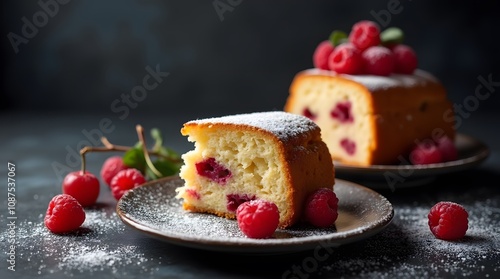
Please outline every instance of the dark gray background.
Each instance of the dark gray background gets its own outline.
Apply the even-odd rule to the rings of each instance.
[[[353,1],[263,1],[219,0],[219,3],[234,4],[231,10],[219,15],[213,5],[214,1],[108,0],[73,0],[66,4],[59,4],[59,9],[26,44],[20,44],[17,55],[7,36],[11,32],[22,36],[23,16],[33,23],[33,16],[42,9],[38,1],[2,1],[2,56],[3,78],[0,93],[0,107],[2,111],[11,110],[84,112],[121,117],[125,114],[124,110],[118,111],[122,94],[129,95],[148,73],[144,68],[159,65],[160,70],[171,74],[134,107],[129,110],[131,114],[154,114],[183,113],[193,117],[240,112],[282,109],[288,93],[288,87],[295,73],[312,66],[312,54],[316,45],[335,29],[348,31],[355,22],[365,19],[373,20],[383,25],[401,27],[406,33],[406,42],[415,49],[419,57],[419,67],[435,74],[446,85],[453,103],[462,104],[473,96],[480,76],[500,82],[499,64],[500,12],[498,1],[413,1],[409,0]],[[474,110],[487,111],[499,107],[500,99],[492,93],[487,100],[474,103]],[[396,5],[389,20],[388,5]],[[384,22],[376,18],[374,14],[384,17]]]

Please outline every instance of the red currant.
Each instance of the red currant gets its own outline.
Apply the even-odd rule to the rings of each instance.
[[[91,173],[87,171],[84,174],[81,170],[72,172],[66,175],[62,183],[62,192],[69,195],[73,196],[83,207],[87,207],[95,204],[99,195],[100,189],[100,184],[98,179]]]
[[[328,59],[328,58],[333,51],[334,50],[334,46],[329,42],[331,41],[322,41],[317,47],[314,52],[313,57],[313,63],[315,67],[321,69],[325,70],[329,70]]]
[[[362,68],[362,61],[361,54],[358,49],[349,43],[344,43],[337,46],[333,51],[329,57],[328,60],[330,70],[332,70],[338,73],[347,74],[359,74]]]
[[[52,232],[57,234],[70,232],[77,229],[82,225],[85,220],[86,216],[85,212],[82,206],[73,196],[65,194],[59,194],[52,198],[48,206],[44,220],[46,227]]]
[[[122,157],[118,156],[114,156],[107,159],[106,159],[102,166],[100,173],[101,177],[105,183],[109,186],[112,178],[121,170],[129,168],[129,167],[124,164]]]
[[[132,168],[122,170],[115,175],[111,181],[110,185],[112,193],[116,200],[120,199],[124,193],[136,187],[137,187],[146,182],[146,180],[142,173],[138,169]]]

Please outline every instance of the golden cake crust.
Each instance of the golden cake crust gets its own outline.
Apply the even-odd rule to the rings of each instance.
[[[288,228],[301,220],[304,203],[308,195],[320,188],[333,188],[335,181],[335,175],[333,163],[327,146],[321,139],[321,130],[315,123],[304,117],[298,118],[294,115],[283,112],[272,112],[268,113],[259,113],[245,114],[244,116],[216,118],[186,122],[181,130],[182,135],[190,137],[196,135],[191,141],[204,141],[203,137],[210,137],[213,131],[223,134],[238,134],[245,135],[250,134],[255,138],[271,142],[283,167],[281,175],[283,176],[286,192],[273,194],[278,195],[284,195],[287,205],[285,210],[280,210],[280,228]],[[215,210],[209,206],[195,205],[184,196],[183,206],[186,210],[209,213],[228,218],[235,218],[234,212]],[[188,176],[185,187],[204,187],[200,185],[189,185],[199,183]],[[273,189],[272,185],[262,185],[269,188]],[[284,118],[277,120],[280,116]]]
[[[364,124],[369,132],[370,141],[367,148],[369,149],[368,155],[362,160],[351,160],[346,156],[340,156],[332,151],[331,144],[327,139],[333,159],[349,164],[360,165],[395,164],[399,162],[397,158],[408,153],[410,143],[444,135],[454,139],[455,135],[453,111],[451,102],[447,99],[446,91],[440,82],[427,72],[417,70],[414,75],[396,75],[392,77],[364,76],[357,76],[336,74],[330,71],[311,69],[297,73],[290,86],[290,93],[284,107],[284,111],[302,114],[304,92],[308,90],[321,90],[326,97],[333,86],[343,88],[347,95],[353,92],[357,94],[363,108],[363,113],[369,116]],[[325,124],[319,124],[324,134],[328,132]]]

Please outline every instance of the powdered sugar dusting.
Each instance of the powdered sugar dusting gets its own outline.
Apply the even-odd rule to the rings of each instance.
[[[17,250],[18,256],[25,264],[19,264],[18,269],[23,269],[31,272],[35,271],[38,275],[55,274],[65,274],[68,278],[80,274],[91,274],[97,272],[111,274],[123,275],[121,269],[131,264],[136,265],[141,274],[151,274],[155,272],[159,263],[158,259],[148,258],[141,252],[139,247],[134,245],[120,245],[110,242],[103,243],[105,238],[112,239],[125,233],[126,226],[120,219],[114,211],[110,211],[109,207],[86,209],[86,219],[79,230],[73,233],[61,235],[53,234],[45,227],[43,219],[45,215],[39,214],[37,221],[20,221],[16,236],[18,243]],[[5,242],[6,236],[4,232],[0,236],[0,242]],[[49,259],[49,263],[43,259]]]
[[[306,117],[282,111],[271,111],[267,112],[257,112],[251,113],[230,115],[226,116],[201,119],[190,121],[185,124],[199,124],[197,125],[206,124],[220,124],[241,125],[253,127],[267,131],[268,131],[276,135],[280,140],[285,141],[302,134],[319,129],[315,123]]]
[[[427,218],[430,208],[423,205],[408,205],[396,207],[396,216],[392,225],[387,228],[383,235],[375,236],[376,240],[368,243],[364,248],[358,248],[359,254],[352,253],[345,257],[340,257],[331,264],[324,264],[320,273],[337,274],[342,274],[341,277],[358,276],[365,278],[439,278],[448,277],[452,278],[478,276],[485,278],[495,278],[500,271],[500,266],[497,261],[496,267],[487,266],[487,262],[491,262],[500,257],[500,209],[498,204],[492,200],[488,199],[484,201],[476,201],[465,206],[469,213],[469,229],[464,239],[457,241],[446,241],[435,238],[428,227]],[[422,266],[422,258],[426,259],[430,266]],[[338,251],[339,255],[345,251]],[[496,274],[491,273],[492,269]],[[355,246],[350,249],[355,250]],[[487,268],[490,272],[486,272]]]
[[[383,229],[393,218],[392,205],[383,197],[368,189],[340,180],[336,182],[335,191],[339,199],[339,215],[334,228],[321,229],[300,225],[284,230],[277,230],[271,239],[253,239],[245,237],[239,229],[235,220],[230,220],[209,214],[199,213],[192,213],[184,210],[179,200],[175,199],[175,189],[183,185],[183,181],[179,178],[167,178],[146,186],[135,189],[121,199],[118,208],[121,213],[132,226],[146,227],[153,233],[166,240],[185,245],[212,250],[236,250],[240,253],[253,252],[295,251],[313,248],[321,241],[327,241],[333,246],[351,242],[366,235],[371,235]],[[164,202],[149,202],[150,197],[154,197]]]
[[[337,74],[333,72],[317,69],[310,69],[303,72],[308,74],[331,75],[336,75],[352,80],[361,84],[365,86],[368,90],[372,92],[377,91],[384,90],[395,87],[403,87],[405,88],[417,86],[424,86],[430,83],[439,83],[438,79],[430,73],[420,69],[415,70],[415,71],[412,75],[396,74],[392,74],[388,76],[364,75],[355,75]]]

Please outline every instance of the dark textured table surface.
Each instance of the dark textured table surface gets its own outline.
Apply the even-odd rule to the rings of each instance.
[[[87,210],[87,217],[82,230],[75,234],[61,236],[51,234],[42,223],[49,200],[61,191],[62,172],[79,168],[79,160],[74,154],[83,145],[95,142],[101,134],[116,144],[131,145],[136,142],[135,124],[142,124],[146,130],[156,126],[164,132],[165,144],[183,153],[193,147],[179,132],[180,126],[190,117],[161,115],[149,116],[134,116],[121,120],[112,115],[90,115],[15,113],[0,113],[0,124],[2,129],[0,150],[1,158],[0,176],[3,181],[0,216],[0,241],[2,245],[0,278],[89,278],[215,278],[350,278],[354,277],[379,278],[458,278],[463,277],[498,278],[500,273],[500,133],[496,123],[499,115],[475,112],[462,121],[458,131],[481,140],[491,149],[491,154],[483,164],[472,169],[440,176],[433,182],[418,187],[376,190],[394,204],[395,216],[391,224],[383,231],[365,240],[322,251],[320,255],[312,251],[275,255],[245,255],[205,251],[175,246],[152,238],[124,224],[115,213],[115,202],[108,189],[103,186],[97,205]],[[428,228],[426,217],[430,207],[440,200],[451,200],[464,205],[469,213],[469,229],[465,238],[455,243],[435,239]],[[15,197],[14,214],[8,213],[7,168],[9,163],[15,164]],[[93,153],[87,156],[88,170],[98,174],[102,162],[109,154]],[[9,245],[12,240],[17,241],[13,249]]]

